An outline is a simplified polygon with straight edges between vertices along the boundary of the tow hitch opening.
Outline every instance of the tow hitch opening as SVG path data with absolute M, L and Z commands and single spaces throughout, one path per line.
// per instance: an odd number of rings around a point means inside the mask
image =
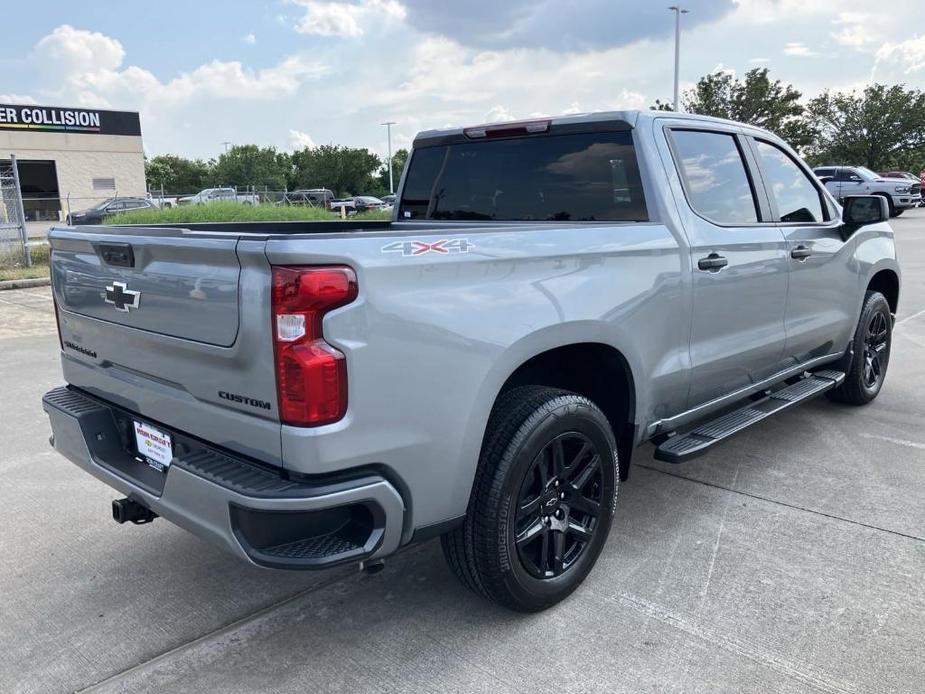
M 135 524 L 144 524 L 152 521 L 159 516 L 143 505 L 133 500 L 126 498 L 113 500 L 112 505 L 112 514 L 114 521 L 120 524 L 127 522 L 131 522 Z

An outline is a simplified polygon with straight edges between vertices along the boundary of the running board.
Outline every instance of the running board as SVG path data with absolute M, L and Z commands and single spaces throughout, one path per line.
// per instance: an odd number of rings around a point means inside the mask
M 671 437 L 657 447 L 654 456 L 656 460 L 668 463 L 679 463 L 686 462 L 707 452 L 713 447 L 738 432 L 772 415 L 803 402 L 840 385 L 846 376 L 842 371 L 822 370 L 808 375 L 800 380 L 750 403 L 745 406 L 702 424 L 688 433 Z

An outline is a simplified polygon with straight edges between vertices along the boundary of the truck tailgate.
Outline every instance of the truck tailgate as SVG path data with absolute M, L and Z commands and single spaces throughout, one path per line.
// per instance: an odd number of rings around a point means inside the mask
M 65 227 L 51 229 L 53 291 L 57 307 L 62 343 L 62 363 L 66 382 L 155 422 L 272 464 L 280 465 L 280 438 L 269 299 L 271 270 L 264 252 L 265 241 L 233 234 L 207 234 L 164 228 Z

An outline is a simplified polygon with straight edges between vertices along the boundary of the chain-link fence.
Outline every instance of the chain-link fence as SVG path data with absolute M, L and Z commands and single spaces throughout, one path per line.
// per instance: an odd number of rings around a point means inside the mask
M 16 157 L 12 154 L 9 160 L 0 160 L 0 256 L 7 257 L 18 256 L 26 266 L 31 266 L 31 257 L 27 240 L 23 203 L 19 181 Z

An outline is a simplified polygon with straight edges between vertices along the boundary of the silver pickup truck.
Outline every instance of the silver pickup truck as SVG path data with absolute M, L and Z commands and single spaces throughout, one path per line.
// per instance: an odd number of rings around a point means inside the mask
M 569 595 L 587 575 L 604 547 L 635 446 L 651 441 L 656 459 L 681 464 L 706 452 L 736 432 L 821 393 L 857 406 L 875 399 L 886 375 L 901 278 L 885 201 L 879 197 L 847 197 L 842 208 L 788 146 L 768 132 L 727 121 L 655 112 L 614 112 L 420 133 L 402 178 L 393 221 L 57 227 L 50 232 L 53 283 L 65 384 L 43 397 L 58 452 L 120 493 L 111 510 L 116 521 L 144 523 L 161 516 L 261 567 L 311 570 L 353 561 L 372 569 L 402 546 L 439 536 L 450 566 L 468 588 L 509 608 L 541 610 Z
M 865 167 L 825 166 L 815 168 L 814 172 L 836 199 L 840 201 L 849 196 L 866 195 L 879 195 L 887 202 L 890 217 L 900 216 L 906 209 L 917 207 L 921 202 L 921 186 L 918 181 L 905 178 L 884 177 Z

